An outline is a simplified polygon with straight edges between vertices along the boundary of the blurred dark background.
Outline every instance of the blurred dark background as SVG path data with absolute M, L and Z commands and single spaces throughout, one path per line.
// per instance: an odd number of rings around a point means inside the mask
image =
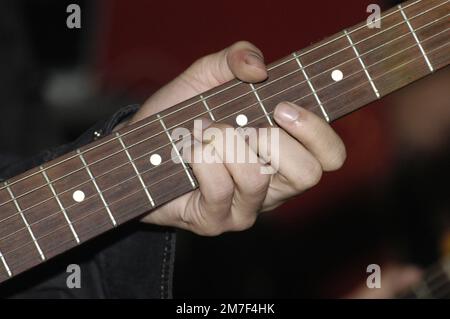
M 366 265 L 374 263 L 382 265 L 394 263 L 414 264 L 425 267 L 440 258 L 448 250 L 449 202 L 449 130 L 450 124 L 448 87 L 449 73 L 447 68 L 436 76 L 338 121 L 334 126 L 346 142 L 349 160 L 340 172 L 326 175 L 320 186 L 269 214 L 263 215 L 251 231 L 212 238 L 204 238 L 179 231 L 175 279 L 175 297 L 336 297 L 345 295 L 366 278 Z M 29 156 L 43 149 L 71 141 L 95 122 L 110 115 L 120 107 L 129 103 L 140 103 L 200 56 L 223 48 L 238 40 L 249 40 L 261 48 L 268 63 L 367 18 L 366 6 L 375 1 L 349 0 L 344 5 L 339 1 L 217 1 L 173 2 L 134 0 L 67 1 L 63 0 L 0 0 L 0 96 L 2 115 L 0 119 L 0 149 L 2 153 Z M 82 29 L 66 28 L 66 8 L 71 2 L 81 6 Z M 389 8 L 395 1 L 378 1 L 382 8 Z M 427 101 L 425 117 L 423 107 L 418 101 Z M 431 125 L 417 124 L 423 121 Z

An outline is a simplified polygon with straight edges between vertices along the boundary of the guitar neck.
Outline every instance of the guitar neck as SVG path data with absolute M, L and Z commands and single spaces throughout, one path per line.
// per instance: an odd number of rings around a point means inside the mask
M 315 45 L 292 54 L 270 65 L 267 80 L 254 85 L 234 80 L 177 105 L 88 145 L 6 181 L 0 189 L 0 283 L 47 260 L 197 188 L 197 182 L 189 166 L 181 160 L 176 144 L 180 137 L 172 133 L 182 127 L 191 132 L 195 118 L 209 117 L 214 121 L 236 126 L 274 125 L 272 115 L 277 104 L 283 101 L 298 103 L 330 122 L 448 65 L 450 57 L 449 38 L 449 23 L 450 5 L 448 0 L 407 1 L 381 15 L 381 28 L 370 28 L 363 23 L 336 34 Z

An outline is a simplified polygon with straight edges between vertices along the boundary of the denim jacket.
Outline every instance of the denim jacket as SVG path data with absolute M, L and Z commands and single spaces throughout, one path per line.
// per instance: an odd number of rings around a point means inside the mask
M 175 233 L 173 229 L 153 226 L 144 224 L 138 221 L 132 221 L 127 224 L 88 242 L 8 281 L 0 284 L 0 297 L 15 298 L 171 298 L 172 281 L 175 247 Z M 122 108 L 109 119 L 98 123 L 73 142 L 41 153 L 24 161 L 19 161 L 0 156 L 0 180 L 4 180 L 89 143 L 100 136 L 109 134 L 117 124 L 129 117 L 139 108 L 136 104 Z M 68 278 L 72 273 L 68 267 L 73 264 L 80 266 L 80 278 L 81 288 L 69 288 L 67 284 Z

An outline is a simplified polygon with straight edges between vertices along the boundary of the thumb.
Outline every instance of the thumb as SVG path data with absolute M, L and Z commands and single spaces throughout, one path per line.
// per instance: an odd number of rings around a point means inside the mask
M 252 44 L 245 41 L 240 41 L 221 51 L 204 57 L 198 60 L 193 64 L 179 76 L 167 84 L 151 96 L 129 122 L 130 124 L 156 113 L 199 94 L 222 84 L 235 78 L 246 82 L 250 82 L 254 83 L 264 81 L 267 77 L 267 71 L 261 51 Z
M 225 49 L 216 53 L 207 56 L 198 60 L 189 68 L 184 72 L 192 82 L 191 84 L 196 86 L 198 90 L 203 91 L 214 87 L 236 78 L 245 82 L 255 83 L 263 81 L 267 78 L 267 71 L 262 52 L 254 45 L 246 41 L 240 41 Z

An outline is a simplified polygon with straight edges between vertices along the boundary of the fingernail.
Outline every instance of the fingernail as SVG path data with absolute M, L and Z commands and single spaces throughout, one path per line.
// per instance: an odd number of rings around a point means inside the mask
M 274 115 L 277 120 L 288 122 L 293 122 L 299 119 L 299 111 L 298 107 L 293 105 L 290 103 L 280 103 L 276 108 L 275 113 Z
M 256 53 L 255 52 L 251 52 L 247 54 L 244 60 L 246 64 L 261 68 L 264 68 L 264 61 L 262 57 Z

